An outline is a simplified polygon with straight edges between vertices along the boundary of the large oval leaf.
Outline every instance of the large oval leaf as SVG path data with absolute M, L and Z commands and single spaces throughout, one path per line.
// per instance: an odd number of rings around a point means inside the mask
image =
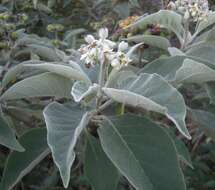
M 129 42 L 134 42 L 139 43 L 143 42 L 151 46 L 157 47 L 162 49 L 167 50 L 171 45 L 168 39 L 165 38 L 160 36 L 152 35 L 135 35 L 137 36 L 133 36 L 126 39 Z
M 215 80 L 215 70 L 212 69 L 206 65 L 190 59 L 185 59 L 182 66 L 181 67 L 176 73 L 175 79 L 175 83 L 196 83 L 201 84 L 206 82 L 213 81 Z
M 93 190 L 115 190 L 117 189 L 117 185 L 119 181 L 119 174 L 117 169 L 112 163 L 106 155 L 103 150 L 98 139 L 90 135 L 87 135 L 87 145 L 86 149 L 85 156 L 84 168 L 85 174 L 93 188 Z
M 181 67 L 185 58 L 186 57 L 180 56 L 175 56 L 171 57 L 166 57 L 157 59 L 154 61 L 148 64 L 142 69 L 138 72 L 143 73 L 147 73 L 151 74 L 156 73 L 160 75 L 165 78 L 165 79 L 169 81 L 173 81 L 175 78 L 176 71 Z
M 10 153 L 5 166 L 1 183 L 0 189 L 3 190 L 9 190 L 11 189 L 28 173 L 42 160 L 50 153 L 50 151 L 47 144 L 46 135 L 46 129 L 42 128 L 38 128 L 29 131 L 22 136 L 21 135 L 20 141 L 24 147 L 25 147 L 26 151 L 22 153 L 16 152 L 12 152 Z
M 178 162 L 176 150 L 170 136 L 158 125 L 145 118 L 128 115 L 124 115 L 123 117 L 113 118 L 109 121 L 104 122 L 98 131 L 102 146 L 106 154 L 120 171 L 137 190 L 185 190 L 185 185 L 183 176 Z
M 183 135 L 189 139 L 191 138 L 185 124 L 186 108 L 185 103 L 183 97 L 179 92 L 160 76 L 156 74 L 149 74 L 145 73 L 138 76 L 131 80 L 124 81 L 122 85 L 118 89 L 110 88 L 103 88 L 104 93 L 109 97 L 113 99 L 118 102 L 129 105 L 146 109 L 150 111 L 154 111 L 159 113 L 164 114 L 171 120 L 172 120 L 178 129 Z
M 2 118 L 1 116 L 0 119 L 0 144 L 5 146 L 13 150 L 19 151 L 23 152 L 24 150 L 24 149 L 16 139 L 15 133 L 6 123 Z
M 160 10 L 159 12 L 152 14 L 149 15 L 139 19 L 139 20 L 130 26 L 130 27 L 135 28 L 144 28 L 149 24 L 160 24 L 162 28 L 163 27 L 174 32 L 178 38 L 182 43 L 183 39 L 182 37 L 184 33 L 184 29 L 182 25 L 182 16 L 172 11 L 166 10 Z
M 45 71 L 49 71 L 49 72 L 57 74 L 70 79 L 73 80 L 79 80 L 84 81 L 89 83 L 91 82 L 90 80 L 84 72 L 82 72 L 79 70 L 68 65 L 51 63 L 45 63 L 41 64 L 26 64 L 26 66 L 38 69 Z
M 71 98 L 71 95 L 72 81 L 64 77 L 51 73 L 44 73 L 42 74 L 30 77 L 18 82 L 11 87 L 2 94 L 1 99 L 4 100 L 10 100 L 26 98 L 37 97 L 47 97 L 51 96 L 56 97 L 66 97 Z
M 45 108 L 44 112 L 44 116 L 48 132 L 48 144 L 52 152 L 53 158 L 55 163 L 59 169 L 64 186 L 68 187 L 70 176 L 71 167 L 74 161 L 75 157 L 74 147 L 75 147 L 78 138 L 83 129 L 89 123 L 89 118 L 87 113 L 84 114 L 84 110 L 77 106 L 71 106 L 67 107 L 61 104 L 55 102 L 50 104 Z

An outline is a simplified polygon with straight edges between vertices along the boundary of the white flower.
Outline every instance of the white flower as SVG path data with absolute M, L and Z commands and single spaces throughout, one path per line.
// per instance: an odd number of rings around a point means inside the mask
M 108 29 L 106 28 L 101 28 L 98 33 L 101 40 L 106 40 L 104 39 L 108 38 Z
M 195 22 L 207 19 L 207 18 L 209 11 L 208 0 L 176 0 L 175 3 L 171 1 L 167 7 L 173 10 L 177 11 L 182 14 L 184 15 L 184 19 L 190 19 Z
M 123 41 L 118 45 L 118 51 L 114 54 L 112 56 L 111 66 L 117 69 L 119 69 L 124 66 L 127 66 L 131 61 L 131 60 L 128 55 L 129 54 L 124 53 L 124 51 L 128 49 L 128 43 L 127 43 Z
M 91 35 L 87 35 L 85 38 L 85 40 L 88 44 L 92 44 L 91 43 L 95 42 L 95 38 Z
M 112 54 L 113 48 L 115 46 L 115 42 L 111 42 L 113 41 L 107 39 L 108 35 L 108 30 L 107 28 L 103 28 L 99 30 L 98 34 L 99 38 L 98 40 L 94 38 L 95 37 L 91 35 L 87 35 L 85 38 L 85 42 L 86 40 L 87 44 L 82 45 L 79 50 L 82 55 L 80 60 L 84 60 L 87 65 L 89 66 L 93 66 L 98 63 L 100 62 L 101 63 L 105 62 L 106 59 L 109 59 L 109 55 Z
M 117 68 L 121 67 L 120 66 L 120 61 L 117 59 L 113 59 L 111 62 L 111 66 Z
M 118 51 L 126 51 L 128 48 L 128 43 L 127 43 L 123 41 L 119 43 L 121 44 L 118 45 Z

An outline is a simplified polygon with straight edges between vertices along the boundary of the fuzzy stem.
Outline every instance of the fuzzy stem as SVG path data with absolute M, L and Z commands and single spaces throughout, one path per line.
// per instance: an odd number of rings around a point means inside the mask
M 99 79 L 98 78 L 99 88 L 97 94 L 96 109 L 98 110 L 101 103 L 102 97 L 102 88 L 104 85 L 104 81 L 105 67 L 105 62 L 101 62 L 100 66 Z
M 185 20 L 184 25 L 185 30 L 184 35 L 183 43 L 181 47 L 182 51 L 183 50 L 186 48 L 188 39 L 189 31 L 189 20 Z

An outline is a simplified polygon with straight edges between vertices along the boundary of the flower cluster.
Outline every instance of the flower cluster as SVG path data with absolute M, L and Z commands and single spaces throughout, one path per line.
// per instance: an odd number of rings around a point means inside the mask
M 185 19 L 190 19 L 194 21 L 195 22 L 199 21 L 206 20 L 208 15 L 209 9 L 208 4 L 208 0 L 176 0 L 175 2 L 171 1 L 168 6 L 169 9 L 177 11 L 182 14 L 183 14 Z
M 95 39 L 93 35 L 87 35 L 85 38 L 85 42 L 86 40 L 87 44 L 82 45 L 80 49 L 79 50 L 81 54 L 81 60 L 84 60 L 86 64 L 88 67 L 93 66 L 94 66 L 99 63 L 103 64 L 104 63 L 110 63 L 112 67 L 114 67 L 118 69 L 122 67 L 122 66 L 126 66 L 132 61 L 129 57 L 125 52 L 128 48 L 128 44 L 124 41 L 119 44 L 117 49 L 116 43 L 112 41 L 107 39 L 108 37 L 108 29 L 107 28 L 103 28 L 98 31 L 99 39 Z

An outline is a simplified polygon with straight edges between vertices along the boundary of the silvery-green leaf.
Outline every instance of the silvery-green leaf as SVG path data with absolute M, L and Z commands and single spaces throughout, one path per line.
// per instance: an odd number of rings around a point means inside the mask
M 10 100 L 26 98 L 39 97 L 47 97 L 51 96 L 61 98 L 66 97 L 71 98 L 71 90 L 73 82 L 70 80 L 64 77 L 57 75 L 53 73 L 45 73 L 27 78 L 16 83 L 3 93 L 1 97 L 1 100 Z
M 136 75 L 133 71 L 127 70 L 120 70 L 113 68 L 110 74 L 109 75 L 108 79 L 105 85 L 105 87 L 109 87 L 113 88 L 119 86 L 121 82 L 131 78 L 136 77 Z
M 179 84 L 180 83 L 196 83 L 201 84 L 206 82 L 213 81 L 215 80 L 215 70 L 212 69 L 204 64 L 198 62 L 190 59 L 185 59 L 182 66 L 181 67 L 176 73 L 175 79 L 175 83 Z
M 25 133 L 20 137 L 20 141 L 25 148 L 25 152 L 19 153 L 21 152 L 16 152 L 14 151 L 10 153 L 6 162 L 1 182 L 0 189 L 3 190 L 10 190 L 27 174 L 42 160 L 50 153 L 47 143 L 46 133 L 46 129 L 42 128 L 37 128 L 28 131 Z
M 79 137 L 83 129 L 85 128 L 89 121 L 88 113 L 85 113 L 84 110 L 77 106 L 66 106 L 55 102 L 48 105 L 43 112 L 48 132 L 48 144 L 52 152 L 53 158 L 55 163 L 59 169 L 61 177 L 63 181 L 64 187 L 68 187 L 70 176 L 71 168 L 75 158 L 74 148 Z
M 132 28 L 143 28 L 147 27 L 148 24 L 160 24 L 161 26 L 161 27 L 165 28 L 174 32 L 180 41 L 180 42 L 184 41 L 182 39 L 182 37 L 184 33 L 184 29 L 182 25 L 182 16 L 172 11 L 166 10 L 160 10 L 159 12 L 152 14 L 149 15 L 139 19 L 139 20 L 130 26 Z
M 117 190 L 117 186 L 119 182 L 119 174 L 117 169 L 112 163 L 109 159 L 104 152 L 98 139 L 88 134 L 87 137 L 87 145 L 85 153 L 84 169 L 84 173 L 92 186 L 93 190 Z
M 71 93 L 75 101 L 75 102 L 79 102 L 86 97 L 93 94 L 97 94 L 96 93 L 98 90 L 99 86 L 96 84 L 90 85 L 84 82 L 80 81 L 76 81 L 73 86 L 72 89 Z
M 215 45 L 211 43 L 205 43 L 207 42 L 203 43 L 202 43 L 194 47 L 193 47 L 186 51 L 186 55 L 189 57 L 187 58 L 191 57 L 193 57 L 191 58 L 195 60 L 198 61 L 205 63 L 206 62 L 210 63 L 211 65 L 215 65 L 214 61 L 215 59 L 215 53 L 214 55 L 215 49 Z
M 3 79 L 2 82 L 2 86 L 5 87 L 12 81 L 14 80 L 20 75 L 28 69 L 23 65 L 26 64 L 37 64 L 42 62 L 38 60 L 29 60 L 31 61 L 26 61 L 15 66 L 9 69 L 6 74 L 5 74 Z
M 166 57 L 157 59 L 148 64 L 139 71 L 139 73 L 147 73 L 151 74 L 156 73 L 160 75 L 165 78 L 165 79 L 169 81 L 173 81 L 175 78 L 176 71 L 181 67 L 185 58 L 186 57 L 178 56 L 175 56 L 171 57 Z
M 24 149 L 17 140 L 15 134 L 15 133 L 7 124 L 3 119 L 3 118 L 0 117 L 0 144 L 5 146 L 9 148 L 10 149 L 22 152 L 24 151 Z
M 173 47 L 169 47 L 168 50 L 169 54 L 172 56 L 185 56 L 186 54 L 177 48 Z
M 161 36 L 151 35 L 136 35 L 131 37 L 130 37 L 126 39 L 129 42 L 133 42 L 140 43 L 142 42 L 151 46 L 157 47 L 162 49 L 167 50 L 171 45 L 168 39 Z
M 186 108 L 184 100 L 182 95 L 172 86 L 165 80 L 160 76 L 156 74 L 149 74 L 145 73 L 141 74 L 132 80 L 128 80 L 124 82 L 124 84 L 119 86 L 118 89 L 112 88 L 103 88 L 103 92 L 109 97 L 118 102 L 136 107 L 140 107 L 146 109 L 150 111 L 154 111 L 165 115 L 175 124 L 178 129 L 183 135 L 189 139 L 191 138 L 185 124 Z
M 63 64 L 47 63 L 44 63 L 40 64 L 27 64 L 24 66 L 29 67 L 30 67 L 38 69 L 45 71 L 48 71 L 56 74 L 61 75 L 70 79 L 79 80 L 81 80 L 89 83 L 90 81 L 90 80 L 85 73 L 80 70 L 79 70 L 68 65 Z
M 27 51 L 35 53 L 37 55 L 45 60 L 50 61 L 59 61 L 61 60 L 57 53 L 56 54 L 56 50 L 52 47 L 50 47 L 38 44 L 31 44 L 27 45 L 26 49 Z
M 110 159 L 119 170 L 137 190 L 186 190 L 183 175 L 179 165 L 176 150 L 172 140 L 165 130 L 158 125 L 154 123 L 147 118 L 129 115 L 123 115 L 125 116 L 111 118 L 111 121 L 106 121 L 102 123 L 98 130 L 98 132 L 101 142 L 104 151 Z
M 197 122 L 198 126 L 206 133 L 206 135 L 214 139 L 215 139 L 215 115 L 213 113 L 202 110 L 198 110 L 192 109 L 191 111 L 192 115 L 192 119 L 196 122 Z

